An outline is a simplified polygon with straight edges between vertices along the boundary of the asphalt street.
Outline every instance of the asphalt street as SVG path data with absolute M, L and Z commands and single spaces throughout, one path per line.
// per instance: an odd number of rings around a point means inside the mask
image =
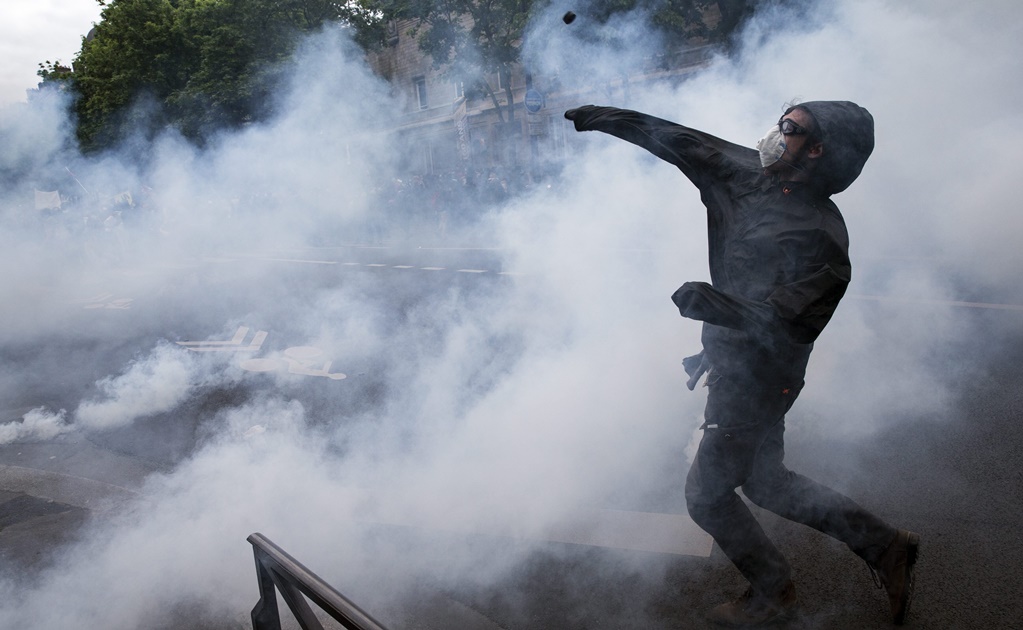
M 286 371 L 306 377 L 292 386 L 315 416 L 344 420 L 387 399 L 386 383 L 375 376 L 392 368 L 401 357 L 356 356 L 341 365 L 306 344 L 290 297 L 338 282 L 358 282 L 366 300 L 405 313 L 454 287 L 498 292 L 517 270 L 501 268 L 498 253 L 484 249 L 338 247 L 227 256 L 184 263 L 159 285 L 162 299 L 190 305 L 170 321 L 145 299 L 152 286 L 125 275 L 120 285 L 83 285 L 77 295 L 65 296 L 80 331 L 120 331 L 121 343 L 91 343 L 89 335 L 7 341 L 0 351 L 5 362 L 19 367 L 0 388 L 4 401 L 0 424 L 18 423 L 33 408 L 68 409 L 95 392 L 97 377 L 113 373 L 151 346 L 155 335 L 189 351 L 232 354 L 249 376 L 229 388 L 200 389 L 180 406 L 136 421 L 132 426 L 0 443 L 0 562 L 5 576 L 26 588 L 78 538 L 83 526 L 144 500 L 146 477 L 172 471 L 209 437 L 203 424 L 217 409 L 246 402 L 269 382 L 266 372 Z M 793 432 L 786 444 L 788 466 L 849 494 L 892 523 L 919 533 L 922 539 L 916 592 L 908 627 L 934 629 L 1023 627 L 1023 541 L 1018 532 L 1023 509 L 1023 393 L 1023 312 L 1005 295 L 968 295 L 957 303 L 885 298 L 883 307 L 907 314 L 949 308 L 960 314 L 952 343 L 932 357 L 952 395 L 943 413 L 901 414 L 867 437 L 843 440 L 814 432 Z M 588 517 L 589 523 L 607 518 L 603 532 L 567 531 L 543 542 L 524 565 L 495 585 L 456 588 L 423 576 L 408 608 L 370 611 L 391 628 L 542 629 L 685 629 L 712 627 L 703 620 L 705 610 L 742 592 L 742 580 L 728 561 L 711 545 L 680 547 L 654 533 L 662 524 L 669 533 L 688 526 L 678 486 L 647 509 Z M 866 566 L 836 541 L 754 508 L 765 528 L 792 563 L 800 600 L 800 614 L 783 628 L 861 629 L 890 627 L 886 596 L 874 587 Z M 244 628 L 247 609 L 230 618 L 188 619 L 184 612 L 175 627 Z M 508 543 L 482 532 L 445 534 L 457 544 L 500 547 Z M 262 288 L 257 307 L 235 285 L 260 286 L 261 269 L 288 279 Z M 412 532 L 407 523 L 382 524 L 411 536 L 435 537 L 437 532 Z M 813 422 L 795 408 L 790 423 Z M 900 378 L 878 365 L 878 379 Z M 859 295 L 849 300 L 875 300 L 877 296 Z

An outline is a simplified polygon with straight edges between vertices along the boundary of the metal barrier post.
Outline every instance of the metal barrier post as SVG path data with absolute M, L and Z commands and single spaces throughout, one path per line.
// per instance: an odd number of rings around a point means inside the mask
M 274 587 L 280 591 L 303 630 L 322 630 L 322 626 L 316 618 L 306 600 L 310 600 L 348 630 L 387 630 L 381 624 L 260 533 L 254 533 L 247 539 L 253 546 L 259 584 L 260 598 L 251 613 L 254 630 L 280 630 L 280 620 Z
M 276 596 L 274 581 L 263 561 L 266 555 L 260 548 L 254 545 L 253 547 L 260 598 L 256 605 L 251 612 L 253 630 L 281 630 L 280 619 Z

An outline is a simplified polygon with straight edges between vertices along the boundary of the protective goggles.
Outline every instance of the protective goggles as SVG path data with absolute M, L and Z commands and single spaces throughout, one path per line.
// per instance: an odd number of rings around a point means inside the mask
M 778 125 L 780 132 L 784 135 L 805 135 L 809 133 L 808 130 L 799 125 L 790 119 L 784 118 L 778 121 Z

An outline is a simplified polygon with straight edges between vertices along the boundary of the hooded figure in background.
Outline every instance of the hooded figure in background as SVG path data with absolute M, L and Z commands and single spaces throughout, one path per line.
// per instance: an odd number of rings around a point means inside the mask
M 841 541 L 864 560 L 888 594 L 894 622 L 903 623 L 913 590 L 913 571 L 919 540 L 918 534 L 894 528 L 844 496 L 784 467 L 784 416 L 798 396 L 814 341 L 828 324 L 851 279 L 847 232 L 842 215 L 829 197 L 846 189 L 859 175 L 874 146 L 873 119 L 863 107 L 844 101 L 813 101 L 789 107 L 753 150 L 650 115 L 609 107 L 585 106 L 564 113 L 578 131 L 601 131 L 636 144 L 677 167 L 698 188 L 707 210 L 711 283 L 687 282 L 671 297 L 683 317 L 703 321 L 702 352 L 684 360 L 691 390 L 705 373 L 708 394 L 702 440 L 686 481 L 687 505 L 692 519 L 710 534 L 751 585 L 742 597 L 711 610 L 708 618 L 724 625 L 751 627 L 792 616 L 797 600 L 788 562 L 768 538 L 736 491 L 739 486 L 750 501 L 790 520 L 808 525 Z

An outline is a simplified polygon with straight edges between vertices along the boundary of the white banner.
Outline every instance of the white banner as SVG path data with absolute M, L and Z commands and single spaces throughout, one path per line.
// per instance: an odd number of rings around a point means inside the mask
M 35 210 L 60 209 L 61 207 L 61 199 L 58 191 L 53 191 L 47 192 L 35 190 Z

